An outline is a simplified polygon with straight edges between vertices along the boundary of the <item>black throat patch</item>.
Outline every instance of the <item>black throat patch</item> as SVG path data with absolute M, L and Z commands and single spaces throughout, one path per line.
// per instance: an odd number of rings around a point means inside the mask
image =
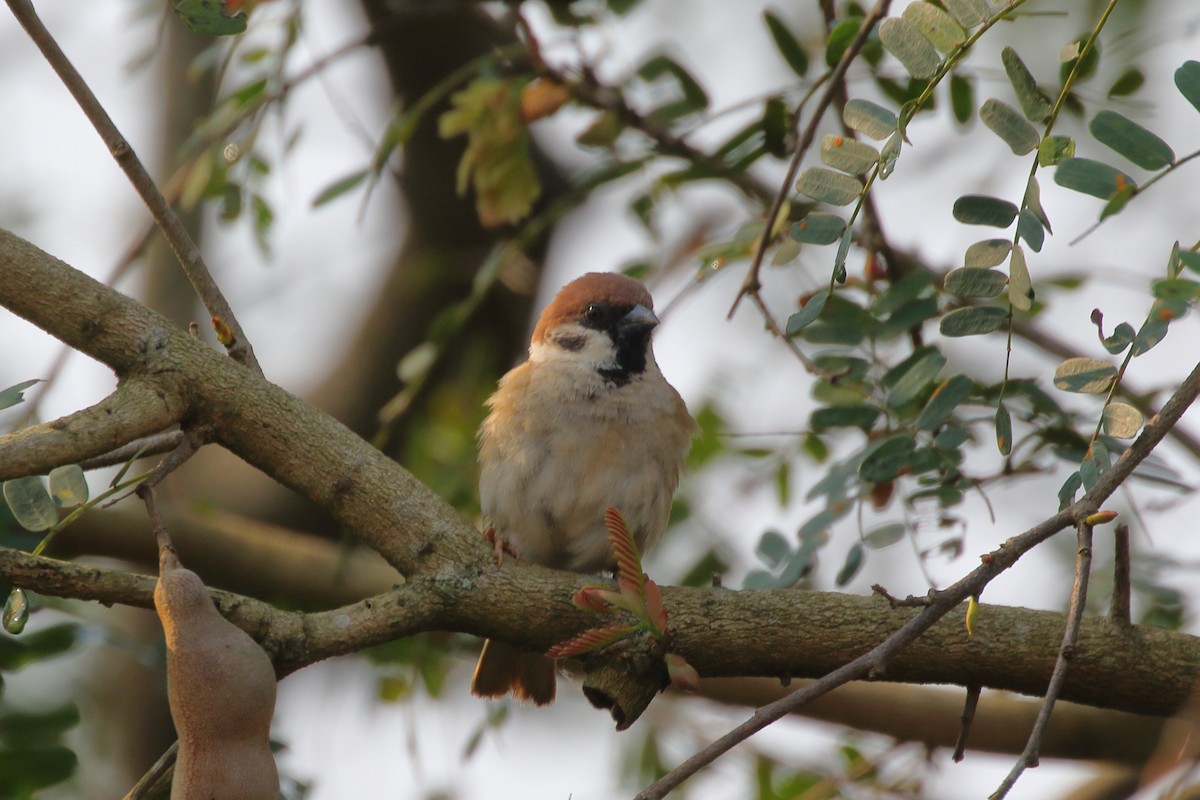
M 605 381 L 619 387 L 627 385 L 632 379 L 645 371 L 647 350 L 649 346 L 650 329 L 639 329 L 634 332 L 626 332 L 623 336 L 615 326 L 607 330 L 616 350 L 616 366 L 609 368 L 603 368 L 598 371 Z

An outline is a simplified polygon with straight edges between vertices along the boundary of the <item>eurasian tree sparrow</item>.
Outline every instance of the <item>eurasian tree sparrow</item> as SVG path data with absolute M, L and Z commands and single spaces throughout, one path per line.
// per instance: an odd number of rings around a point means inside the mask
M 589 273 L 565 286 L 543 312 L 534 330 L 527 361 L 508 372 L 486 404 L 492 409 L 479 430 L 480 495 L 482 511 L 500 558 L 505 549 L 542 566 L 590 573 L 614 565 L 604 521 L 606 507 L 618 508 L 643 552 L 665 531 L 672 500 L 696 426 L 678 392 L 664 379 L 654 358 L 650 338 L 658 322 L 649 292 L 639 281 L 613 273 Z M 539 653 L 524 652 L 504 642 L 486 641 L 473 678 L 472 693 L 485 697 L 501 697 L 511 691 L 516 698 L 541 705 L 553 702 L 556 686 L 554 662 Z

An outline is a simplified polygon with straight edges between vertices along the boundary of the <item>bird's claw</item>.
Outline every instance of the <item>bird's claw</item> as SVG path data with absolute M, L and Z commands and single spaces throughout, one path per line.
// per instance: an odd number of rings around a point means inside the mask
M 496 532 L 494 527 L 490 526 L 484 531 L 484 536 L 493 546 L 493 552 L 498 567 L 503 567 L 505 553 L 509 555 L 514 559 L 519 559 L 519 551 L 515 543 L 509 539 Z

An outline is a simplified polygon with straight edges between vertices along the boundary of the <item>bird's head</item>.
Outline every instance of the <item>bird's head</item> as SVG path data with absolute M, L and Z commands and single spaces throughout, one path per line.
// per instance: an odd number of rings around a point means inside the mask
M 588 273 L 565 286 L 543 312 L 533 333 L 530 351 L 531 361 L 568 360 L 590 366 L 608 382 L 623 385 L 643 373 L 653 358 L 650 347 L 650 336 L 659 321 L 653 310 L 653 301 L 646 287 L 637 280 L 614 273 Z

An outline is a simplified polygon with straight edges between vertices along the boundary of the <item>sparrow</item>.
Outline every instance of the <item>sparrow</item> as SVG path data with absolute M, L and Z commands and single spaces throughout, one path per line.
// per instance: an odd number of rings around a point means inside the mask
M 542 313 L 533 332 L 527 360 L 504 375 L 487 403 L 490 410 L 479 431 L 480 499 L 486 527 L 501 564 L 505 551 L 542 566 L 587 573 L 614 566 L 604 521 L 606 507 L 620 510 L 641 551 L 653 545 L 665 530 L 673 498 L 697 427 L 678 392 L 665 380 L 654 357 L 650 336 L 659 322 L 648 289 L 637 280 L 614 273 L 589 273 L 566 285 Z M 502 642 L 487 640 L 475 670 L 471 693 L 483 697 L 502 697 L 510 692 L 519 700 L 545 705 L 553 701 L 556 690 L 555 663 L 540 653 L 525 652 Z

